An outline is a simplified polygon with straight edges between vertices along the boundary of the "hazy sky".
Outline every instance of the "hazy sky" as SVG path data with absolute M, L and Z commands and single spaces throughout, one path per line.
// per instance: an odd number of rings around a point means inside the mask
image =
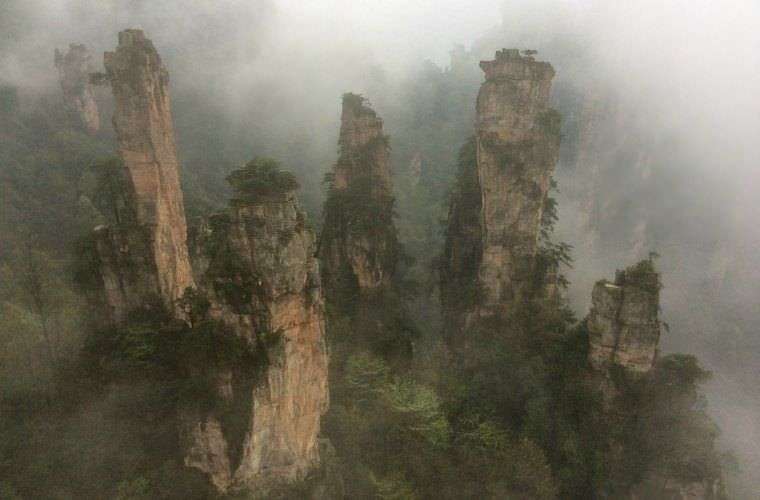
M 427 57 L 440 64 L 447 64 L 450 47 L 456 43 L 469 44 L 488 30 L 500 24 L 500 11 L 503 0 L 477 0 L 468 2 L 443 0 L 276 0 L 286 31 L 292 36 L 321 40 L 338 37 L 345 43 L 353 43 L 358 40 L 372 48 L 383 66 L 403 65 L 413 61 L 409 58 Z

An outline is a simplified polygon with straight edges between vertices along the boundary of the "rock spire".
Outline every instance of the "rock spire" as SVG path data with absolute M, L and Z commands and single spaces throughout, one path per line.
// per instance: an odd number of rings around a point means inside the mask
M 383 121 L 361 96 L 349 93 L 343 96 L 339 142 L 340 154 L 332 175 L 330 190 L 325 207 L 325 222 L 320 244 L 320 256 L 322 261 L 325 286 L 328 294 L 348 294 L 377 292 L 390 287 L 396 264 L 398 246 L 393 218 L 393 202 L 388 138 L 383 131 Z
M 645 260 L 622 271 L 617 271 L 614 283 L 603 279 L 595 284 L 592 295 L 592 305 L 587 321 L 589 333 L 589 361 L 596 370 L 605 371 L 613 365 L 620 366 L 634 373 L 647 373 L 652 367 L 657 357 L 661 326 L 659 319 L 659 303 L 660 279 L 651 260 Z
M 551 84 L 554 72 L 550 64 L 520 54 L 518 50 L 505 49 L 497 52 L 494 60 L 480 62 L 485 78 L 477 98 L 476 132 L 474 138 L 462 148 L 460 160 L 460 174 L 450 207 L 446 244 L 442 264 L 442 302 L 455 334 L 464 326 L 481 317 L 505 317 L 535 292 L 535 269 L 543 214 L 553 172 L 559 156 L 560 120 L 558 113 L 549 107 Z
M 115 100 L 114 124 L 127 187 L 125 211 L 130 213 L 130 227 L 101 228 L 98 246 L 105 262 L 106 298 L 116 319 L 133 308 L 155 298 L 159 299 L 168 310 L 173 311 L 186 288 L 194 286 L 187 248 L 187 229 L 179 177 L 179 164 L 176 151 L 170 99 L 168 73 L 151 41 L 139 30 L 127 30 L 119 33 L 119 43 L 116 51 L 105 53 L 106 78 L 110 83 Z M 136 265 L 129 269 L 125 268 L 131 262 Z

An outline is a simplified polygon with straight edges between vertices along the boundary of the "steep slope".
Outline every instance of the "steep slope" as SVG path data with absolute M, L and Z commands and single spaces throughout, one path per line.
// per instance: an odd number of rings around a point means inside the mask
M 660 329 L 660 276 L 651 258 L 617 272 L 614 281 L 601 280 L 594 286 L 591 309 L 586 319 L 588 339 L 589 382 L 601 395 L 603 403 L 598 410 L 609 430 L 606 435 L 609 484 L 600 486 L 600 495 L 625 491 L 630 498 L 711 500 L 725 498 L 720 463 L 715 447 L 716 432 L 694 387 L 710 375 L 699 367 L 695 358 L 684 355 L 659 356 Z M 632 466 L 631 456 L 640 461 L 637 466 Z M 638 466 L 641 471 L 637 474 L 630 475 Z

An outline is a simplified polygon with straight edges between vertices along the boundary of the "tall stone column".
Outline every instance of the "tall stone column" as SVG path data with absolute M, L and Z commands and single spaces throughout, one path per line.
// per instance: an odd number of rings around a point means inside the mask
M 462 151 L 460 177 L 452 197 L 442 271 L 442 299 L 445 313 L 455 333 L 478 318 L 494 316 L 505 317 L 535 292 L 535 265 L 543 213 L 553 174 L 559 156 L 560 122 L 559 114 L 548 106 L 554 71 L 550 64 L 522 55 L 515 49 L 497 51 L 495 60 L 479 63 L 486 76 L 477 99 L 476 131 L 474 138 Z
M 347 93 L 343 98 L 339 143 L 340 153 L 334 170 L 332 182 L 325 207 L 325 220 L 320 246 L 320 255 L 323 265 L 325 287 L 329 297 L 335 292 L 366 294 L 389 288 L 396 264 L 397 239 L 393 218 L 393 200 L 388 138 L 383 131 L 383 121 L 361 96 Z
M 119 33 L 119 44 L 114 52 L 107 52 L 104 57 L 106 77 L 112 88 L 115 101 L 114 124 L 128 192 L 126 210 L 130 215 L 129 223 L 111 231 L 107 238 L 100 238 L 99 245 L 112 269 L 106 269 L 107 300 L 117 317 L 136 305 L 145 304 L 148 294 L 157 297 L 169 311 L 176 311 L 176 300 L 181 297 L 187 287 L 194 286 L 187 247 L 187 229 L 179 177 L 179 164 L 176 151 L 170 99 L 168 73 L 151 41 L 139 30 L 127 30 Z M 128 270 L 130 261 L 137 261 L 141 264 Z

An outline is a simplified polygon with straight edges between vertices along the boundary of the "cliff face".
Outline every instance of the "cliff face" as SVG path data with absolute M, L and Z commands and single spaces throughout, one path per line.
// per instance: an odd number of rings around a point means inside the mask
M 341 118 L 341 126 L 339 140 L 340 156 L 335 168 L 334 187 L 340 190 L 349 189 L 364 181 L 371 181 L 371 194 L 376 197 L 391 194 L 391 185 L 389 157 L 389 150 L 383 130 L 383 121 L 361 96 L 346 93 L 343 98 Z
M 589 361 L 594 368 L 600 371 L 605 371 L 613 365 L 620 366 L 634 373 L 646 373 L 651 369 L 657 357 L 660 332 L 659 309 L 659 294 L 660 286 L 659 275 L 654 269 L 650 260 L 646 260 L 623 271 L 618 271 L 614 283 L 602 280 L 595 285 L 592 295 L 592 306 L 587 321 L 589 333 Z
M 103 275 L 106 282 L 106 299 L 117 320 L 126 312 L 140 303 L 158 298 L 168 310 L 175 310 L 177 300 L 193 283 L 186 243 L 187 232 L 183 201 L 179 180 L 179 166 L 176 154 L 168 84 L 168 75 L 151 41 L 138 30 L 128 30 L 119 33 L 119 44 L 115 52 L 106 52 L 104 59 L 107 78 L 110 82 L 115 100 L 114 126 L 118 137 L 118 149 L 124 165 L 130 210 L 133 216 L 128 228 L 122 228 L 119 232 L 100 230 L 98 244 L 104 265 Z M 122 265 L 130 261 L 138 264 L 128 269 Z M 118 277 L 133 276 L 129 280 Z
M 322 261 L 325 286 L 328 293 L 338 290 L 357 292 L 374 292 L 389 287 L 395 269 L 397 245 L 396 234 L 392 219 L 393 203 L 388 138 L 383 133 L 383 122 L 360 95 L 346 94 L 343 99 L 339 142 L 340 155 L 334 170 L 331 188 L 325 207 L 325 223 L 320 245 L 320 256 Z
M 313 232 L 305 226 L 305 217 L 292 190 L 281 194 L 234 201 L 230 213 L 213 216 L 204 243 L 208 256 L 208 267 L 203 274 L 203 283 L 211 302 L 210 315 L 250 342 L 259 345 L 266 353 L 266 361 L 250 384 L 240 383 L 235 374 L 223 373 L 219 376 L 218 391 L 228 405 L 242 408 L 243 422 L 237 433 L 230 434 L 218 412 L 212 412 L 188 423 L 189 446 L 185 464 L 207 472 L 220 491 L 247 489 L 264 492 L 272 486 L 302 478 L 320 462 L 318 437 L 321 417 L 328 405 L 327 368 L 328 362 L 324 334 L 324 311 Z
M 444 310 L 468 322 L 479 316 L 502 316 L 533 293 L 535 263 L 543 211 L 559 152 L 559 114 L 547 107 L 554 70 L 548 63 L 535 61 L 532 57 L 520 55 L 519 51 L 506 49 L 496 53 L 496 60 L 480 62 L 486 79 L 482 85 L 477 100 L 476 135 L 472 144 L 464 146 L 460 160 L 460 177 L 451 203 L 442 276 Z M 467 300 L 463 301 L 460 293 L 467 287 Z
M 111 201 L 110 225 L 96 228 L 95 237 L 99 271 L 113 323 L 129 323 L 129 311 L 162 304 L 175 318 L 184 319 L 189 328 L 213 328 L 214 347 L 225 363 L 197 368 L 210 381 L 210 401 L 199 400 L 179 410 L 186 465 L 206 472 L 219 491 L 251 489 L 257 491 L 302 478 L 320 462 L 318 436 L 321 417 L 328 405 L 327 370 L 323 304 L 314 233 L 306 227 L 304 214 L 295 196 L 296 180 L 269 161 L 253 162 L 229 177 L 238 195 L 228 212 L 212 216 L 196 240 L 201 249 L 195 272 L 200 286 L 196 289 L 190 263 L 169 98 L 167 74 L 151 42 L 139 31 L 130 30 L 120 33 L 117 51 L 105 54 L 106 78 L 111 83 L 116 101 L 114 124 L 118 136 L 121 161 L 104 164 L 101 173 L 104 196 Z
M 533 260 L 536 254 L 542 212 L 559 152 L 559 119 L 557 114 L 548 109 L 548 100 L 554 71 L 548 63 L 536 62 L 530 57 L 521 57 L 515 50 L 498 52 L 495 61 L 481 62 L 486 78 L 477 99 L 477 168 L 482 197 L 483 253 L 479 274 L 483 294 L 482 303 L 485 308 L 502 309 L 506 303 L 521 299 L 527 291 Z
M 66 55 L 56 49 L 54 62 L 59 74 L 59 79 L 66 108 L 72 113 L 88 133 L 94 134 L 100 130 L 100 120 L 98 112 L 98 107 L 94 98 L 89 76 L 91 63 L 91 57 L 85 45 L 71 44 Z

